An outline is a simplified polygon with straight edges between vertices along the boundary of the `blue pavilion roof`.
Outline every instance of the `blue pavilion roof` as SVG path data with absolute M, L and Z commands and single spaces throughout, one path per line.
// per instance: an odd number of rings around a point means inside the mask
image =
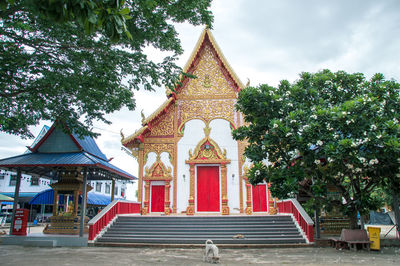
M 89 171 L 88 179 L 91 180 L 112 179 L 110 178 L 129 180 L 134 180 L 138 178 L 117 167 L 110 163 L 106 156 L 103 154 L 92 137 L 87 136 L 82 138 L 75 134 L 69 134 L 63 131 L 61 127 L 62 123 L 55 122 L 42 138 L 35 142 L 33 147 L 29 148 L 30 152 L 0 160 L 0 168 L 7 169 L 11 169 L 20 168 L 24 173 L 41 175 L 49 178 L 56 179 L 56 173 L 60 168 L 73 167 L 85 167 Z

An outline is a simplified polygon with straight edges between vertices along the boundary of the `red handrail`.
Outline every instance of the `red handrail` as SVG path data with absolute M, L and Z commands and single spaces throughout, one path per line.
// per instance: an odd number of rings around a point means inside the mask
M 134 213 L 140 214 L 141 207 L 141 203 L 133 202 L 122 200 L 116 200 L 111 203 L 104 209 L 92 219 L 88 222 L 89 228 L 89 234 L 88 239 L 89 241 L 94 240 L 99 233 L 119 214 L 136 214 Z
M 292 214 L 298 223 L 302 230 L 306 236 L 309 242 L 314 242 L 314 231 L 313 226 L 314 224 L 312 220 L 302 207 L 298 202 L 296 199 L 290 199 L 286 200 L 278 201 L 277 204 L 278 209 L 279 213 L 288 213 Z

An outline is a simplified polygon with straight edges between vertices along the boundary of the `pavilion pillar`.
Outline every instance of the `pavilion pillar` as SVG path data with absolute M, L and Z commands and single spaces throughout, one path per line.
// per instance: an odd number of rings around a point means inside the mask
M 73 195 L 75 204 L 74 207 L 74 211 L 73 216 L 77 216 L 78 209 L 79 199 L 79 191 L 78 190 L 74 191 L 74 197 Z
M 114 201 L 115 191 L 115 180 L 113 177 L 112 182 L 111 197 L 111 202 Z
M 82 193 L 81 208 L 80 227 L 80 231 L 79 236 L 83 238 L 85 221 L 86 214 L 86 210 L 87 192 L 87 177 L 88 169 L 86 168 L 85 167 L 84 172 L 82 187 Z M 75 199 L 76 203 L 77 206 L 78 204 L 78 199 L 79 198 Z
M 58 204 L 57 198 L 58 196 L 58 190 L 54 190 L 53 205 L 53 216 L 57 216 Z
M 13 227 L 14 229 L 15 218 L 15 214 L 19 200 L 19 193 L 21 181 L 21 177 L 22 175 L 21 170 L 19 167 L 17 170 L 16 187 L 15 185 L 14 199 L 12 217 L 11 224 L 9 233 L 11 236 L 12 232 Z
M 194 211 L 195 207 L 194 205 L 195 201 L 195 165 L 194 163 L 190 163 L 190 193 L 188 202 L 188 206 L 186 212 L 187 215 L 194 215 Z

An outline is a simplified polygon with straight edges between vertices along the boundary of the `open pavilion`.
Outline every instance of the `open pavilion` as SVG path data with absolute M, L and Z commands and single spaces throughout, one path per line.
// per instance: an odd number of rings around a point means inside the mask
M 33 147 L 28 147 L 30 152 L 0 160 L 0 169 L 18 172 L 14 195 L 13 214 L 10 230 L 10 235 L 14 224 L 15 212 L 18 204 L 21 179 L 22 173 L 36 176 L 40 176 L 48 178 L 58 182 L 51 184 L 54 190 L 53 211 L 53 217 L 57 216 L 57 198 L 62 194 L 72 194 L 76 200 L 78 195 L 82 195 L 82 199 L 80 206 L 80 217 L 77 217 L 78 209 L 78 205 L 77 201 L 72 207 L 71 214 L 75 221 L 79 219 L 79 225 L 73 225 L 79 228 L 79 236 L 83 237 L 87 197 L 87 192 L 92 188 L 86 183 L 91 180 L 112 180 L 111 202 L 114 196 L 115 180 L 119 180 L 132 181 L 138 178 L 126 172 L 111 164 L 109 159 L 103 154 L 92 137 L 81 137 L 70 131 L 61 121 L 56 121 L 40 141 L 36 143 Z

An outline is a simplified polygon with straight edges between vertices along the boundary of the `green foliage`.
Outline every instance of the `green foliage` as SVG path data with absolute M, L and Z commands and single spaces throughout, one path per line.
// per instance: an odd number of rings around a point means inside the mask
M 232 133 L 236 140 L 246 140 L 250 143 L 244 154 L 255 164 L 248 174 L 250 182 L 254 184 L 265 180 L 271 183 L 271 191 L 275 197 L 285 198 L 299 192 L 308 194 L 317 206 L 324 207 L 335 205 L 340 207 L 345 214 L 354 215 L 357 211 L 364 213 L 383 204 L 372 192 L 379 187 L 399 187 L 400 151 L 399 147 L 400 127 L 399 123 L 400 105 L 400 84 L 392 80 L 385 80 L 382 74 L 377 74 L 367 81 L 361 73 L 349 74 L 342 71 L 332 73 L 328 69 L 314 74 L 302 73 L 299 80 L 292 84 L 283 80 L 277 88 L 266 85 L 262 85 L 257 88 L 249 87 L 240 92 L 237 109 L 242 112 L 248 125 L 239 128 Z M 335 200 L 329 197 L 331 188 L 342 196 Z M 302 185 L 308 179 L 313 185 L 306 187 Z M 261 164 L 266 159 L 273 164 Z
M 213 18 L 209 9 L 211 0 L 186 0 L 168 1 L 164 0 L 160 1 L 150 0 L 80 0 L 22 0 L 18 1 L 12 0 L 0 0 L 0 10 L 14 9 L 19 3 L 30 7 L 30 11 L 40 15 L 50 21 L 58 23 L 72 22 L 78 24 L 84 28 L 87 34 L 91 34 L 99 31 L 106 34 L 113 41 L 118 41 L 125 38 L 132 40 L 138 39 L 138 35 L 152 35 L 156 34 L 159 38 L 164 36 L 175 39 L 175 32 L 168 21 L 179 22 L 189 21 L 193 25 L 205 24 L 211 27 Z M 160 45 L 164 45 L 162 41 Z
M 195 25 L 203 23 L 208 24 L 213 20 L 209 10 L 210 0 L 198 1 L 83 1 L 67 0 L 61 1 L 21 0 L 19 1 L 1 1 L 0 18 L 0 131 L 25 137 L 33 137 L 29 130 L 29 126 L 38 124 L 41 119 L 53 121 L 57 119 L 64 120 L 68 127 L 83 135 L 97 135 L 90 131 L 93 121 L 98 120 L 109 123 L 104 116 L 125 106 L 132 110 L 135 106 L 133 91 L 141 89 L 151 90 L 155 87 L 163 86 L 174 87 L 181 70 L 174 62 L 182 49 L 172 22 L 180 22 L 187 21 Z M 160 50 L 172 52 L 161 63 L 155 63 L 149 60 L 142 50 L 148 46 L 152 46 Z M 128 30 L 132 37 L 120 35 Z

